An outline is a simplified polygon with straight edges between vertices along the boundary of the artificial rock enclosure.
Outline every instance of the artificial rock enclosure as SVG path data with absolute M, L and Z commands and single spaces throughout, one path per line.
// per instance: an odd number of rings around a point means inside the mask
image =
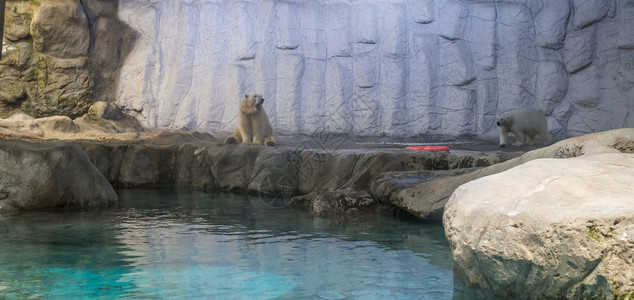
M 237 1 L 203 0 L 169 1 L 150 0 L 134 1 L 62 0 L 6 1 L 5 33 L 0 71 L 0 117 L 7 117 L 19 109 L 36 118 L 58 114 L 74 117 L 82 115 L 93 101 L 114 101 L 148 127 L 215 130 L 236 128 L 237 103 L 244 93 L 253 92 L 264 95 L 266 109 L 276 131 L 287 134 L 340 133 L 367 136 L 387 135 L 398 137 L 426 134 L 495 136 L 494 115 L 523 107 L 536 107 L 546 114 L 552 134 L 558 138 L 623 127 L 633 127 L 634 89 L 634 2 L 627 0 L 519 0 L 497 1 L 476 0 L 306 1 Z
M 441 0 L 329 1 L 129 0 L 6 0 L 4 29 L 0 67 L 0 136 L 29 140 L 0 139 L 0 212 L 73 206 L 87 208 L 113 205 L 118 199 L 112 186 L 157 186 L 261 192 L 293 197 L 291 204 L 309 208 L 315 216 L 344 216 L 366 210 L 399 209 L 422 219 L 443 220 L 455 262 L 456 274 L 468 285 L 480 288 L 486 294 L 517 299 L 634 297 L 634 189 L 629 183 L 634 175 L 634 131 L 634 98 L 634 0 Z M 504 152 L 497 151 L 495 115 L 526 106 L 544 112 L 556 143 L 542 148 L 513 148 Z M 225 145 L 222 141 L 237 125 L 238 102 L 244 93 L 261 93 L 274 130 L 287 137 L 276 147 Z M 357 138 L 399 138 L 444 136 L 456 141 L 466 136 L 492 142 L 488 150 L 444 153 L 409 152 L 403 149 L 349 145 Z

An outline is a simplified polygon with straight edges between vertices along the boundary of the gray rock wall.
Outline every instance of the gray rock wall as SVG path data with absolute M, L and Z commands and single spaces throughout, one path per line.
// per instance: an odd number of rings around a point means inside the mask
M 137 113 L 146 125 L 157 127 L 231 129 L 236 126 L 237 102 L 241 94 L 249 92 L 262 93 L 267 100 L 265 106 L 275 128 L 282 133 L 349 133 L 362 136 L 408 136 L 430 134 L 495 136 L 495 114 L 522 107 L 536 107 L 546 113 L 552 131 L 560 137 L 634 125 L 634 68 L 634 2 L 625 0 L 557 1 L 528 0 L 500 1 L 404 0 L 378 1 L 160 1 L 156 0 L 134 1 L 122 0 L 119 16 L 142 35 L 122 71 L 118 97 L 119 104 Z
M 118 196 L 106 178 L 91 162 L 86 154 L 77 146 L 69 143 L 56 141 L 29 141 L 6 139 L 0 139 L 0 214 L 22 210 L 38 210 L 72 208 L 80 208 L 85 209 L 114 206 L 118 201 Z
M 278 133 L 343 133 L 364 136 L 413 136 L 424 134 L 495 136 L 494 115 L 518 108 L 533 106 L 543 111 L 556 138 L 634 125 L 634 3 L 630 0 L 506 0 L 399 0 L 261 1 L 189 0 L 177 1 L 141 0 L 100 1 L 59 0 L 24 1 L 10 0 L 7 5 L 0 80 L 0 116 L 21 110 L 39 117 L 55 114 L 82 115 L 93 100 L 115 101 L 137 117 L 145 126 L 215 130 L 236 128 L 238 99 L 246 92 L 264 94 L 266 109 Z

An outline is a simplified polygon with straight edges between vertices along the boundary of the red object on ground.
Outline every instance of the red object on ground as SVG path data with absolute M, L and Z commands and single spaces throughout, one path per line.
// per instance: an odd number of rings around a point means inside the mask
M 450 151 L 448 147 L 444 146 L 409 146 L 405 148 L 407 149 L 414 150 L 433 151 L 444 151 L 448 152 Z

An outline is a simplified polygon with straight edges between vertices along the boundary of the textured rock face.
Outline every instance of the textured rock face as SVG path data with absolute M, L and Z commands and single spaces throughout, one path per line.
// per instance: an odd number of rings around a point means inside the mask
M 0 139 L 0 213 L 18 210 L 35 210 L 61 208 L 91 208 L 112 206 L 118 201 L 118 197 L 109 182 L 92 164 L 84 152 L 76 145 L 60 142 L 31 142 Z
M 537 107 L 547 115 L 551 131 L 557 138 L 634 125 L 634 67 L 634 5 L 628 0 L 582 1 L 553 1 L 531 0 L 494 1 L 422 0 L 359 1 L 341 0 L 321 2 L 191 0 L 184 1 L 10 0 L 7 5 L 0 75 L 0 118 L 21 110 L 35 117 L 65 115 L 72 118 L 82 115 L 93 101 L 115 101 L 149 127 L 215 130 L 236 128 L 237 104 L 242 95 L 251 91 L 265 95 L 265 108 L 276 130 L 284 134 L 342 133 L 363 136 L 414 136 L 423 134 L 495 136 L 494 115 L 523 107 Z
M 0 65 L 0 117 L 5 117 L 19 110 L 35 117 L 63 115 L 73 118 L 82 115 L 95 100 L 113 101 L 118 69 L 128 50 L 128 45 L 134 41 L 133 36 L 117 18 L 117 1 L 84 0 L 47 0 L 35 1 L 9 0 L 6 4 L 6 18 Z
M 120 0 L 119 17 L 141 35 L 122 71 L 118 89 L 118 103 L 136 114 L 144 124 L 152 127 L 201 128 L 211 130 L 235 128 L 238 101 L 243 93 L 256 92 L 264 95 L 266 109 L 276 130 L 283 133 L 346 133 L 367 136 L 381 135 L 404 136 L 431 134 L 495 136 L 494 114 L 523 107 L 536 107 L 546 113 L 551 130 L 557 137 L 634 126 L 634 88 L 634 5 L 628 0 L 568 1 L 515 0 L 511 1 L 404 0 L 377 1 L 214 1 L 210 0 L 170 1 L 138 1 Z
M 77 141 L 94 163 L 113 184 L 121 186 L 172 186 L 188 188 L 216 190 L 237 190 L 281 195 L 288 197 L 316 192 L 324 192 L 340 190 L 367 191 L 373 179 L 383 173 L 393 171 L 434 170 L 472 167 L 478 162 L 470 155 L 459 155 L 444 153 L 430 153 L 398 149 L 341 149 L 334 151 L 296 147 L 257 147 L 245 145 L 226 145 L 207 133 L 175 133 L 165 132 L 147 139 L 132 141 Z M 486 159 L 487 165 L 499 162 L 506 157 L 498 153 L 490 153 Z
M 581 141 L 559 152 L 564 157 L 575 157 L 566 159 L 537 159 L 500 173 L 472 181 L 459 187 L 446 204 L 443 222 L 453 252 L 456 274 L 469 285 L 481 289 L 489 294 L 516 299 L 626 299 L 634 294 L 634 194 L 634 154 L 634 130 L 619 137 Z
M 433 219 L 438 220 L 442 219 L 446 202 L 453 191 L 458 185 L 464 183 L 459 176 L 466 173 L 474 172 L 474 168 L 460 168 L 460 169 L 425 171 L 401 172 L 390 172 L 382 174 L 373 181 L 370 186 L 372 195 L 381 201 L 403 210 L 422 219 Z M 481 164 L 475 163 L 474 166 L 488 165 L 485 163 Z

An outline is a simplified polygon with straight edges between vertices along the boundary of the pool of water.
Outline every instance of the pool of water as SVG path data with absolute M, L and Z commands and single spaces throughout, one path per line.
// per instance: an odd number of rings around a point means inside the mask
M 0 296 L 8 298 L 43 298 L 76 299 L 80 298 L 127 299 L 439 299 L 473 299 L 475 294 L 453 278 L 451 253 L 440 224 L 373 215 L 333 219 L 313 218 L 303 211 L 272 205 L 272 199 L 255 196 L 162 190 L 119 190 L 120 204 L 112 209 L 84 212 L 32 212 L 0 216 Z

